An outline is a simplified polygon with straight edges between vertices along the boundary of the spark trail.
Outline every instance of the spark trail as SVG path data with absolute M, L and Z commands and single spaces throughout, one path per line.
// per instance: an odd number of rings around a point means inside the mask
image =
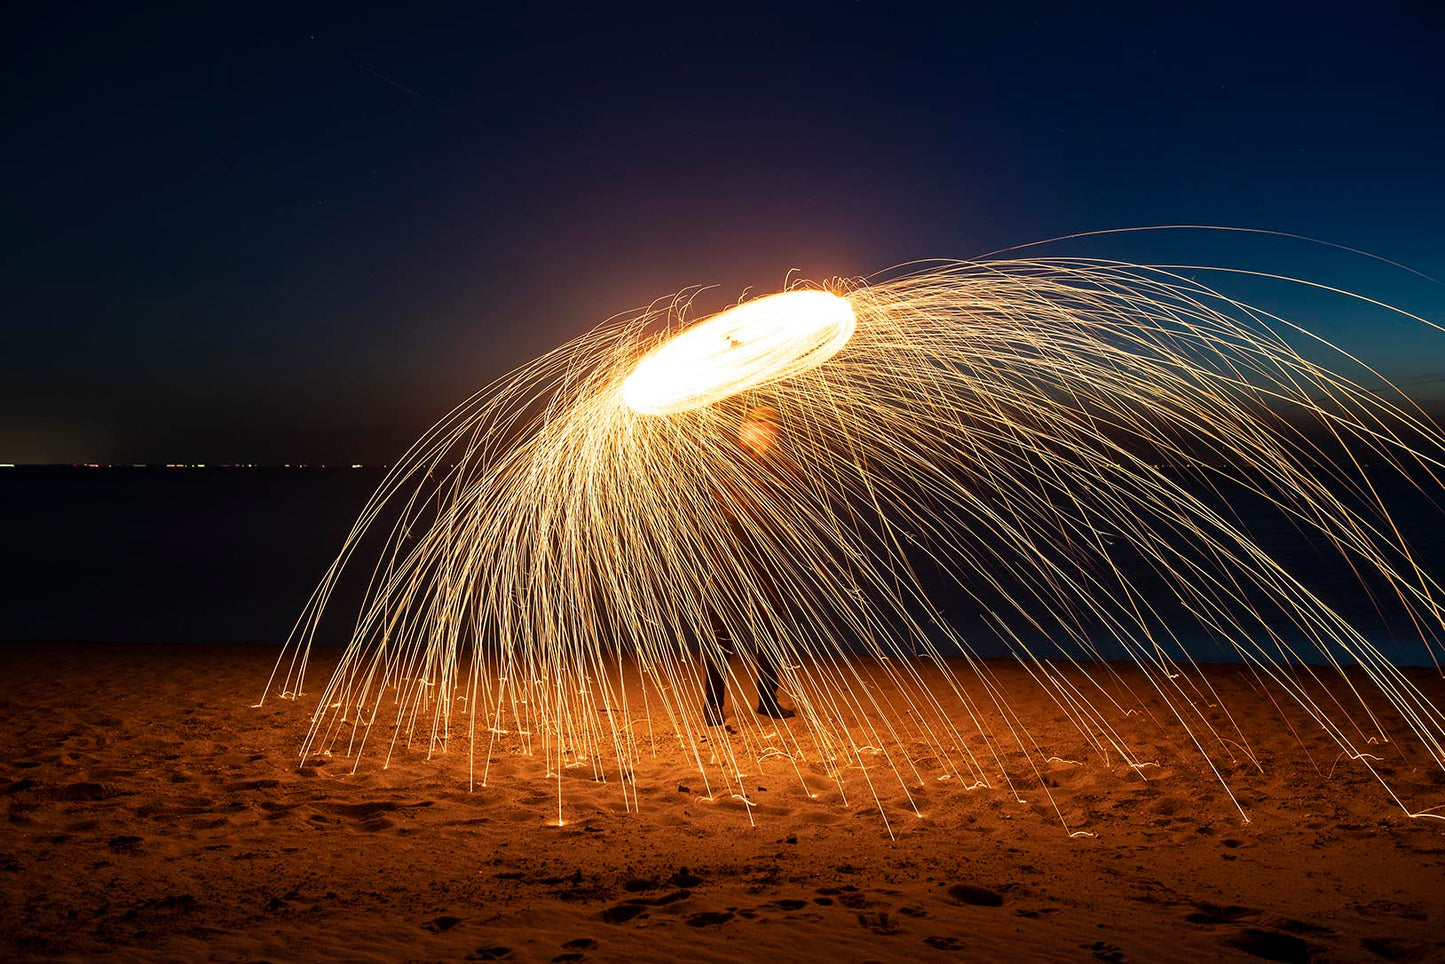
M 555 777 L 573 767 L 616 782 L 627 807 L 639 804 L 631 774 L 640 758 L 667 752 L 694 763 L 712 796 L 746 796 L 742 775 L 769 766 L 797 774 L 819 762 L 845 795 L 890 779 L 908 791 L 936 779 L 1049 794 L 1038 773 L 1047 758 L 963 631 L 944 618 L 922 569 L 942 574 L 951 603 L 975 607 L 1102 760 L 1146 766 L 1111 725 L 1121 713 L 1100 657 L 1120 651 L 1133 660 L 1222 782 L 1221 761 L 1248 754 L 1248 736 L 1202 712 L 1212 693 L 1166 609 L 1186 612 L 1196 631 L 1253 669 L 1279 703 L 1296 707 L 1363 767 L 1375 743 L 1404 735 L 1445 761 L 1445 716 L 1353 625 L 1257 543 L 1218 493 L 1242 491 L 1265 503 L 1361 575 L 1362 586 L 1408 614 L 1418 644 L 1434 655 L 1442 627 L 1441 586 L 1420 564 L 1365 467 L 1367 461 L 1438 491 L 1445 436 L 1401 394 L 1366 387 L 1334 370 L 1360 366 L 1342 352 L 1326 367 L 1290 347 L 1303 329 L 1166 269 L 1099 260 L 1039 258 L 940 263 L 876 283 L 839 280 L 754 300 L 693 326 L 686 295 L 601 326 L 489 385 L 428 431 L 382 481 L 302 615 L 268 689 L 299 695 L 314 634 L 338 580 L 368 535 L 384 541 L 348 649 L 322 693 L 301 753 L 393 754 L 400 746 L 466 753 L 475 786 L 501 752 L 538 755 Z M 749 693 L 758 652 L 770 657 L 798 717 L 778 724 L 740 713 L 732 739 L 707 738 L 703 660 L 721 661 L 720 633 L 747 643 L 726 668 L 733 692 Z M 743 414 L 763 404 L 779 412 L 788 484 L 757 487 L 736 436 Z M 1378 720 L 1365 698 L 1381 692 L 1400 719 Z M 1344 680 L 1345 698 L 1319 698 L 1325 679 Z M 747 512 L 719 511 L 742 490 Z M 631 714 L 640 685 L 647 718 Z

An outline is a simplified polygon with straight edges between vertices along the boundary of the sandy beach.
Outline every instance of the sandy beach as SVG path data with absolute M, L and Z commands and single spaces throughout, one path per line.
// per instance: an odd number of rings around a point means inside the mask
M 356 773 L 340 756 L 296 763 L 311 700 L 255 702 L 277 652 L 269 647 L 7 644 L 0 704 L 3 737 L 0 958 L 7 960 L 624 960 L 1445 961 L 1445 822 L 1407 818 L 1372 774 L 1262 694 L 1241 667 L 1208 667 L 1208 677 L 1250 741 L 1263 772 L 1241 760 L 1223 774 L 1250 818 L 1246 822 L 1183 731 L 1142 700 L 1111 721 L 1155 765 L 1140 771 L 1098 759 L 1016 665 L 992 666 L 1033 737 L 1056 753 L 1040 785 L 973 789 L 941 782 L 911 790 L 924 816 L 904 818 L 903 790 L 809 796 L 780 770 L 760 765 L 751 803 L 705 798 L 695 768 L 665 752 L 635 774 L 639 812 L 627 812 L 619 785 L 569 773 L 562 778 L 564 825 L 556 826 L 558 785 L 534 758 L 498 757 L 486 788 L 468 792 L 466 754 L 364 756 Z M 1445 775 L 1423 750 L 1404 740 L 1380 748 L 1376 768 L 1411 808 L 1445 802 Z M 1408 671 L 1438 706 L 1445 698 L 1438 673 Z M 314 685 L 337 654 L 321 652 Z

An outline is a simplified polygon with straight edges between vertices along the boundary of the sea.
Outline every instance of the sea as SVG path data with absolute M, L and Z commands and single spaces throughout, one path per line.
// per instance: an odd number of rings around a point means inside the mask
M 105 467 L 26 465 L 0 468 L 0 516 L 4 521 L 4 550 L 0 554 L 0 640 L 43 643 L 64 640 L 131 643 L 252 644 L 279 648 L 386 470 L 379 467 Z M 1354 571 L 1267 506 L 1242 491 L 1223 495 L 1257 543 L 1398 665 L 1433 665 L 1435 656 L 1419 641 L 1403 612 L 1381 600 L 1380 585 L 1362 585 Z M 1370 476 L 1426 572 L 1445 580 L 1445 511 L 1398 475 Z M 917 569 L 939 611 L 981 657 L 1006 656 L 1010 648 L 979 601 L 921 563 Z M 1123 574 L 1158 604 L 1160 627 L 1193 658 L 1209 662 L 1238 658 L 1180 608 L 1167 605 L 1144 561 L 1120 553 Z M 342 584 L 319 641 L 344 643 L 362 595 L 360 578 Z M 1125 654 L 1100 638 L 1100 655 L 1120 659 Z

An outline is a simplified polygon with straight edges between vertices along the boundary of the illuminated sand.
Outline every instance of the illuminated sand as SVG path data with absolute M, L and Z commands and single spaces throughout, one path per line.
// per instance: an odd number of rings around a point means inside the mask
M 1025 960 L 1428 960 L 1445 956 L 1445 826 L 1404 817 L 1377 781 L 1292 710 L 1283 719 L 1245 668 L 1205 667 L 1205 676 L 1251 734 L 1263 772 L 1239 762 L 1225 774 L 1253 819 L 1246 825 L 1136 668 L 1117 668 L 1132 691 L 1107 718 L 1150 765 L 1139 772 L 1103 759 L 1016 662 L 990 662 L 1024 724 L 1057 759 L 1045 768 L 1052 795 L 1072 824 L 1098 836 L 1069 838 L 1040 788 L 967 790 L 950 780 L 915 791 L 926 819 L 895 823 L 891 841 L 866 789 L 845 803 L 831 780 L 804 767 L 816 801 L 795 792 L 796 777 L 775 758 L 746 778 L 759 818 L 751 827 L 738 799 L 705 802 L 696 767 L 671 755 L 639 757 L 635 812 L 626 812 L 615 782 L 597 783 L 581 768 L 565 771 L 565 827 L 546 825 L 557 793 L 540 758 L 501 754 L 490 786 L 468 794 L 466 756 L 398 749 L 387 768 L 313 759 L 297 770 L 291 753 L 309 707 L 287 700 L 252 709 L 240 690 L 270 667 L 272 648 L 47 645 L 5 647 L 0 693 L 0 801 L 7 829 L 0 841 L 0 959 L 481 960 L 552 961 L 577 953 L 585 960 Z M 1401 793 L 1414 798 L 1441 791 L 1441 774 L 1416 747 L 1391 745 L 1378 765 Z M 1433 671 L 1405 672 L 1435 702 L 1445 701 L 1445 685 Z M 898 784 L 878 782 L 889 812 L 907 810 Z M 1392 730 L 1399 723 L 1378 696 L 1367 703 Z M 317 650 L 318 671 L 329 672 L 338 652 Z M 849 771 L 842 786 L 861 789 L 864 772 Z

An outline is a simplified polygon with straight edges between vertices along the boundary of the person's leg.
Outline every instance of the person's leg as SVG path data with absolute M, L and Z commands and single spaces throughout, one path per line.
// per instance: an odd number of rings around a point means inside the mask
M 758 700 L 757 713 L 779 719 L 789 718 L 795 716 L 795 710 L 783 708 L 778 700 L 779 682 L 775 663 L 766 646 L 760 646 L 755 649 L 758 672 Z
M 765 642 L 755 642 L 753 649 L 756 661 L 758 676 L 758 697 L 757 714 L 779 719 L 792 718 L 796 711 L 781 706 L 778 699 L 779 682 L 778 669 L 772 648 Z M 787 617 L 788 611 L 777 580 L 765 577 L 760 579 L 764 590 L 762 601 L 767 610 L 767 620 L 779 625 Z M 783 638 L 785 634 L 778 632 L 778 638 Z
M 721 615 L 714 609 L 710 614 L 711 642 L 705 643 L 701 655 L 706 671 L 705 704 L 705 723 L 709 726 L 721 726 L 725 723 L 724 706 L 726 698 L 726 688 L 727 662 L 732 653 L 731 640 Z

